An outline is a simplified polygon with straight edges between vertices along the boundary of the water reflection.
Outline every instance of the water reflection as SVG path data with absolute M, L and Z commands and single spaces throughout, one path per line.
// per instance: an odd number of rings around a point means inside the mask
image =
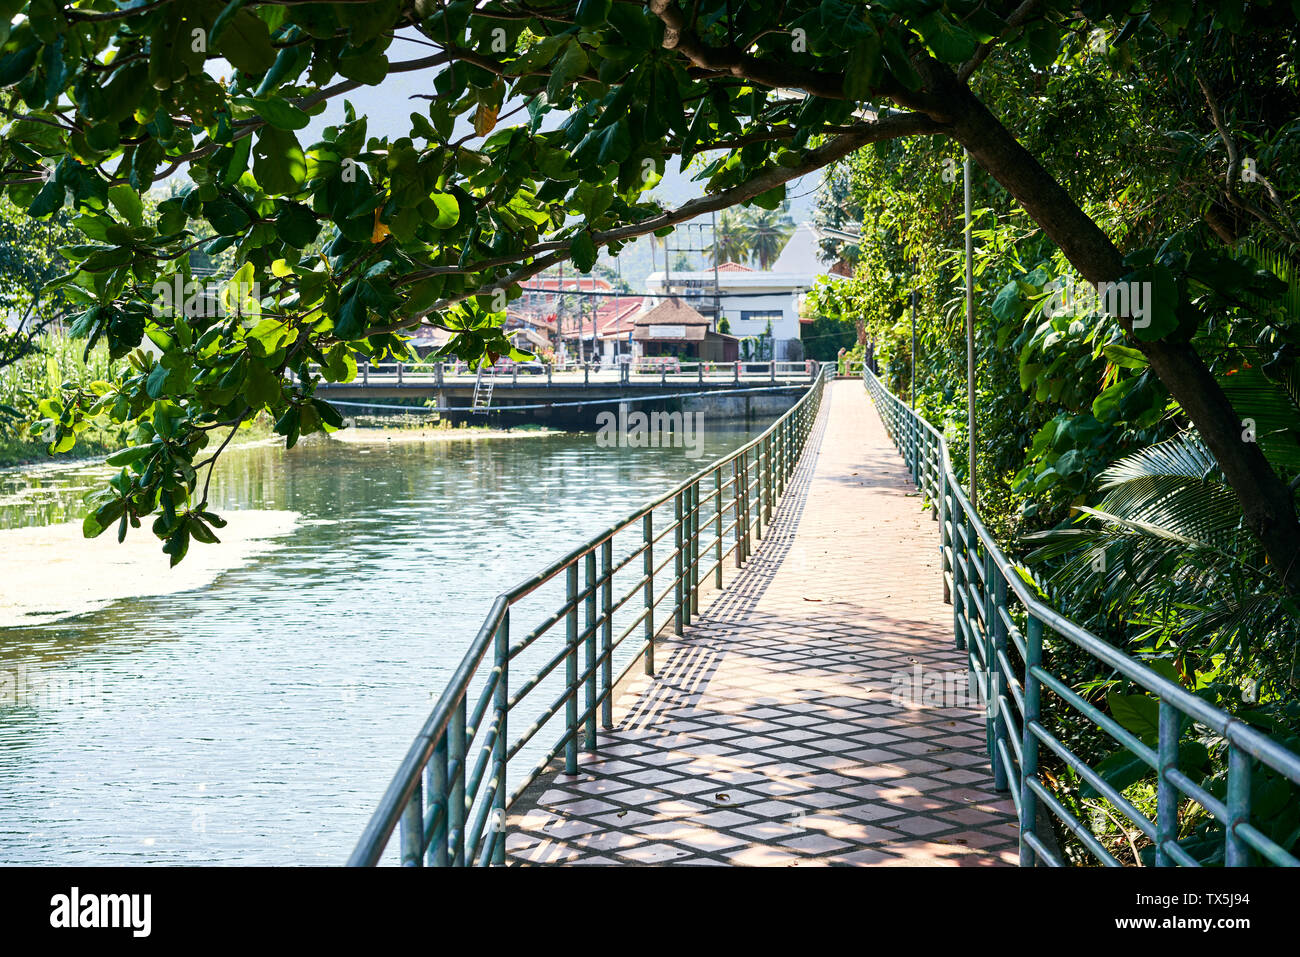
M 0 629 L 0 862 L 80 864 L 165 863 L 337 863 L 343 861 L 421 721 L 480 624 L 494 594 L 527 576 L 700 465 L 678 449 L 599 449 L 592 435 L 557 435 L 499 440 L 397 443 L 363 446 L 332 442 L 295 449 L 249 448 L 232 451 L 212 487 L 216 507 L 285 509 L 300 513 L 301 523 L 279 548 L 219 577 L 209 588 L 165 596 L 121 600 L 92 615 L 34 627 Z M 79 519 L 81 495 L 101 482 L 107 469 L 83 466 L 0 475 L 0 529 Z M 746 433 L 711 430 L 706 440 L 709 459 L 738 444 Z

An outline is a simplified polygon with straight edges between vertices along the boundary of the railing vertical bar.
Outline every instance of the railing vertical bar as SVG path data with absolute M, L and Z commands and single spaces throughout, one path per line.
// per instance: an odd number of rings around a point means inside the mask
M 674 595 L 675 599 L 674 616 L 675 635 L 683 636 L 686 614 L 683 601 L 684 591 L 683 575 L 684 571 L 683 552 L 683 493 L 679 492 L 674 497 L 674 566 L 675 580 Z
M 1227 790 L 1227 807 L 1229 820 L 1225 822 L 1225 866 L 1232 867 L 1251 866 L 1250 854 L 1247 844 L 1237 833 L 1238 826 L 1249 822 L 1251 802 L 1251 757 L 1241 748 L 1230 744 Z
M 402 815 L 400 823 L 400 831 L 401 865 L 407 867 L 420 867 L 422 862 L 424 830 L 423 793 L 419 781 Z
M 723 509 L 722 486 L 722 470 L 720 465 L 714 471 L 715 527 L 716 531 L 715 542 L 715 559 L 714 582 L 715 588 L 721 590 L 723 586 Z
M 577 689 L 578 679 L 578 569 L 576 561 L 570 563 L 566 569 L 566 597 L 568 610 L 566 614 L 566 644 L 567 654 L 565 659 L 566 687 L 566 698 L 565 707 L 567 736 L 565 744 L 565 774 L 577 774 L 578 726 Z
M 598 588 L 596 554 L 594 548 L 585 555 L 585 589 L 587 593 L 585 601 L 585 658 L 584 669 L 586 673 L 585 688 L 585 732 L 584 749 L 589 752 L 595 752 L 597 744 L 597 684 L 598 680 L 597 649 L 599 623 L 597 619 L 597 597 Z
M 507 764 L 508 746 L 510 611 L 508 606 L 504 612 L 495 637 L 495 665 L 499 675 L 494 694 L 495 718 L 497 733 L 493 746 L 494 774 L 495 778 L 492 864 L 503 866 L 506 862 L 505 848 L 507 809 Z
M 733 457 L 732 462 L 732 508 L 734 523 L 735 547 L 733 551 L 734 564 L 737 569 L 741 568 L 743 563 L 742 529 L 743 519 L 741 504 L 741 477 L 739 457 Z
M 427 861 L 430 866 L 445 867 L 448 863 L 448 849 L 446 840 L 447 826 L 448 783 L 447 776 L 447 742 L 445 736 L 436 746 L 427 767 L 429 806 L 439 805 L 442 810 L 436 822 L 430 838 Z
M 1155 864 L 1159 867 L 1171 866 L 1171 859 L 1166 849 L 1166 844 L 1175 841 L 1177 837 L 1179 792 L 1168 776 L 1170 771 L 1177 769 L 1181 718 L 1176 709 L 1163 699 L 1159 701 L 1158 722 L 1158 771 Z
M 1035 866 L 1036 855 L 1027 838 L 1037 839 L 1037 796 L 1029 783 L 1038 777 L 1039 738 L 1032 732 L 1040 717 L 1041 701 L 1041 683 L 1035 672 L 1042 660 L 1043 623 L 1030 613 L 1027 619 L 1024 694 L 1024 711 L 1022 725 L 1022 750 L 1020 792 L 1019 845 L 1019 866 Z
M 451 780 L 447 806 L 448 822 L 449 857 L 451 866 L 465 866 L 465 850 L 466 842 L 465 827 L 467 806 L 465 788 L 467 756 L 466 727 L 466 699 L 462 696 L 453 714 L 448 733 L 448 749 L 449 761 L 457 768 Z
M 698 617 L 699 611 L 700 532 L 701 524 L 700 482 L 697 480 L 691 484 L 691 539 L 690 554 L 691 558 L 690 589 L 690 613 L 693 620 Z
M 613 572 L 613 542 L 611 537 L 602 542 L 601 547 L 602 582 L 601 595 L 601 673 L 602 689 L 605 694 L 601 709 L 601 722 L 603 727 L 607 729 L 612 727 L 613 683 L 612 642 Z
M 644 656 L 644 673 L 648 676 L 653 676 L 655 672 L 654 643 L 655 628 L 654 621 L 654 601 L 653 508 L 643 516 L 643 543 L 644 609 L 645 613 L 644 628 L 645 651 Z

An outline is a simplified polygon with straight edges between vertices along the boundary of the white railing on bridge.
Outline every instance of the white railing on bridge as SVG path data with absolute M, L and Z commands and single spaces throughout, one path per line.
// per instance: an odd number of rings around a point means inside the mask
M 819 364 L 815 361 L 749 361 L 721 362 L 686 360 L 665 361 L 658 357 L 642 357 L 631 364 L 574 363 L 549 365 L 539 362 L 512 362 L 503 360 L 491 367 L 495 385 L 539 383 L 575 385 L 647 384 L 756 384 L 760 383 L 799 384 L 815 380 Z M 351 386 L 472 386 L 477 378 L 477 370 L 466 361 L 361 363 Z

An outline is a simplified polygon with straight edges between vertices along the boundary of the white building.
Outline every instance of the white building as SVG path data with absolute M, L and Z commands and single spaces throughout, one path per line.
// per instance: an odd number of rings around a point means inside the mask
M 804 357 L 801 335 L 801 322 L 800 311 L 803 295 L 811 289 L 818 277 L 831 275 L 830 265 L 821 260 L 818 232 L 809 222 L 798 226 L 769 270 L 757 270 L 735 263 L 720 264 L 716 272 L 717 299 L 715 297 L 715 270 L 654 272 L 647 279 L 647 289 L 652 297 L 678 295 L 700 313 L 716 320 L 719 309 L 728 322 L 730 335 L 743 339 L 764 335 L 770 321 L 776 360 L 781 361 L 801 361 Z

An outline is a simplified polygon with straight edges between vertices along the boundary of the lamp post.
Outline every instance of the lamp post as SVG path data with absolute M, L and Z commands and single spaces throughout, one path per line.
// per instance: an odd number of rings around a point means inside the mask
M 966 310 L 966 343 L 967 359 L 969 496 L 972 508 L 976 507 L 977 497 L 976 463 L 975 372 L 973 283 L 973 254 L 971 164 L 969 152 L 964 150 L 963 167 L 965 253 Z
M 916 405 L 917 348 L 916 317 L 917 296 L 916 283 L 916 257 L 911 260 L 912 278 L 912 287 L 910 295 L 911 315 L 911 353 L 910 402 L 911 408 L 915 411 Z

